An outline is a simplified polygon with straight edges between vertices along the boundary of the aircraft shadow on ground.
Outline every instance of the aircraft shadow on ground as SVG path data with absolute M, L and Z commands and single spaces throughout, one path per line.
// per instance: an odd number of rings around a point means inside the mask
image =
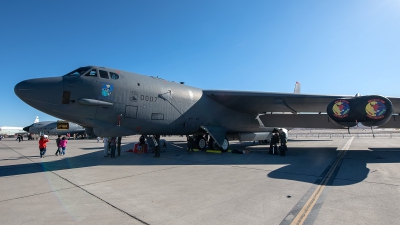
M 161 151 L 161 159 L 154 159 L 152 153 L 140 155 L 126 152 L 131 144 L 121 146 L 121 157 L 114 159 L 103 157 L 103 150 L 98 151 L 74 157 L 66 157 L 60 160 L 54 161 L 2 166 L 0 168 L 0 177 L 37 173 L 49 171 L 56 172 L 62 170 L 99 166 L 105 166 L 128 165 L 136 166 L 179 165 L 220 165 L 235 166 L 274 165 L 287 165 L 271 171 L 264 168 L 267 176 L 270 178 L 300 181 L 310 183 L 316 183 L 319 177 L 323 176 L 328 172 L 329 164 L 334 160 L 338 153 L 337 149 L 333 147 L 317 148 L 290 148 L 285 158 L 278 155 L 269 155 L 265 147 L 259 148 L 257 153 L 253 148 L 251 154 L 239 154 L 225 153 L 217 154 L 202 152 L 195 152 L 191 154 L 186 153 L 186 144 L 178 143 L 173 143 L 183 147 L 183 149 L 172 148 L 172 146 Z M 369 150 L 348 150 L 343 161 L 352 160 L 343 164 L 346 166 L 339 166 L 337 176 L 334 172 L 335 182 L 327 184 L 340 186 L 358 183 L 365 179 L 370 171 L 367 167 L 367 163 L 398 163 L 400 160 L 400 148 L 377 148 Z M 36 161 L 38 160 L 37 156 L 27 156 Z M 342 168 L 346 173 L 339 173 Z M 50 154 L 48 158 L 53 157 L 57 157 Z M 240 145 L 235 147 L 239 149 Z M 80 148 L 86 150 L 89 148 Z

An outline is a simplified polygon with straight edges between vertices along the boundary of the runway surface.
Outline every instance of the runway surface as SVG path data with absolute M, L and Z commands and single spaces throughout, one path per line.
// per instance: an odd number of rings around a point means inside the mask
M 384 135 L 373 138 L 369 136 L 301 136 L 290 138 L 288 145 L 289 150 L 285 157 L 267 154 L 267 145 L 232 142 L 230 149 L 250 150 L 249 154 L 195 152 L 191 154 L 186 153 L 186 142 L 184 136 L 161 137 L 167 141 L 167 148 L 161 150 L 161 158 L 153 158 L 153 154 L 136 154 L 127 152 L 140 137 L 132 136 L 123 138 L 121 156 L 116 158 L 103 157 L 102 143 L 95 140 L 69 140 L 65 156 L 55 156 L 55 139 L 49 142 L 45 159 L 40 159 L 37 141 L 24 141 L 19 143 L 12 138 L 0 140 L 0 212 L 1 224 L 239 224 L 397 224 L 400 219 L 400 137 Z

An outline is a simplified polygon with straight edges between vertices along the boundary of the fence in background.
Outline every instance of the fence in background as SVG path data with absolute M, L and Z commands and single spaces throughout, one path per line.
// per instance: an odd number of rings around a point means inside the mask
M 302 133 L 290 132 L 289 134 L 289 138 L 347 138 L 351 137 L 358 138 L 395 138 L 393 137 L 399 138 L 400 136 L 400 132 L 377 133 L 326 133 Z

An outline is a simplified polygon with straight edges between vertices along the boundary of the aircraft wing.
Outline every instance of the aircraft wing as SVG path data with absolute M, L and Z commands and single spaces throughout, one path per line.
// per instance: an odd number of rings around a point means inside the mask
M 340 98 L 352 98 L 355 96 L 345 95 L 318 95 L 306 94 L 284 93 L 261 92 L 217 90 L 204 90 L 203 93 L 207 96 L 225 106 L 232 109 L 246 113 L 250 113 L 279 112 L 320 112 L 325 113 L 328 105 L 330 103 L 334 100 Z M 393 98 L 389 97 L 389 98 L 393 105 L 394 113 L 400 113 L 400 98 Z
M 283 93 L 256 92 L 242 91 L 230 91 L 208 90 L 203 92 L 204 94 L 225 106 L 232 109 L 243 112 L 248 113 L 280 112 L 326 112 L 327 105 L 334 100 L 338 98 L 349 98 L 355 96 L 335 95 L 313 95 L 305 94 Z

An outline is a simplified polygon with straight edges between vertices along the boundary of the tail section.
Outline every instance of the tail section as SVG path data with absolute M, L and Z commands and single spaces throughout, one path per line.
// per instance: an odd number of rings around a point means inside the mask
M 38 123 L 39 121 L 39 117 L 37 115 L 36 118 L 34 121 L 34 123 Z
M 301 86 L 300 82 L 297 82 L 296 80 L 294 91 L 295 94 L 300 94 L 300 90 L 301 92 L 300 88 Z

